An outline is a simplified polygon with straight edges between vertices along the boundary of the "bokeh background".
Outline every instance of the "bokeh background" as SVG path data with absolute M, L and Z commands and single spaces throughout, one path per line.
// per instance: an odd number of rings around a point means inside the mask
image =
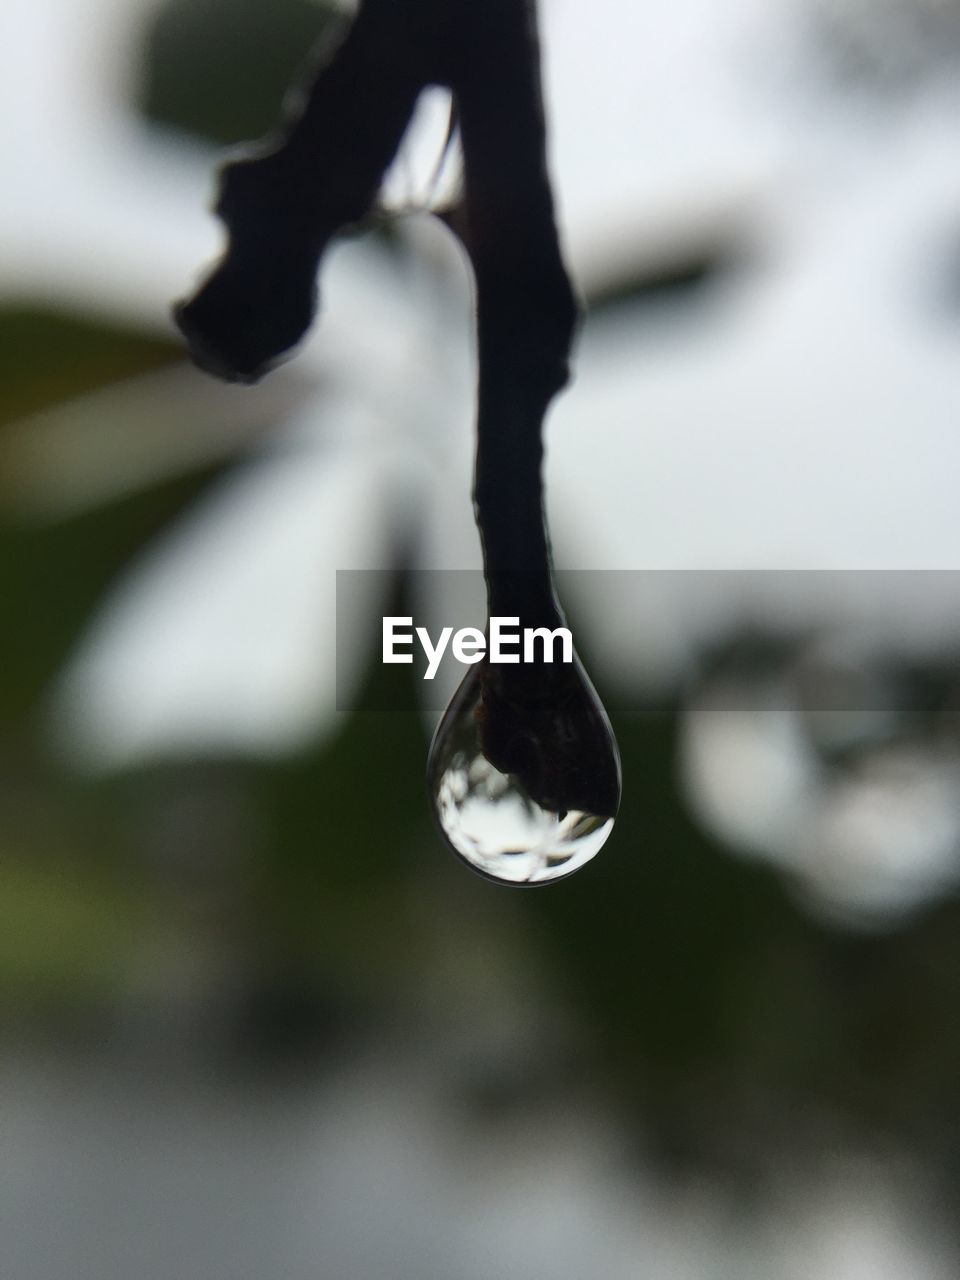
M 8 1280 L 549 1277 L 936 1280 L 957 1275 L 960 802 L 960 511 L 955 500 L 960 446 L 960 8 L 951 0 L 678 0 L 542 0 L 546 87 L 562 234 L 587 310 L 573 383 L 549 420 L 549 504 L 566 607 L 622 745 L 625 802 L 612 839 L 588 869 L 546 890 L 516 894 L 473 877 L 438 843 L 423 791 L 431 722 L 415 677 L 378 663 L 382 612 L 444 617 L 443 574 L 479 564 L 469 504 L 472 361 L 469 282 L 458 250 L 425 208 L 446 119 L 442 94 L 428 97 L 374 224 L 340 243 L 324 266 L 322 322 L 294 360 L 255 389 L 222 387 L 189 367 L 168 315 L 220 248 L 209 206 L 223 148 L 267 133 L 310 47 L 349 15 L 317 0 L 7 0 L 0 56 L 4 179 L 0 215 L 0 1254 Z M 372 569 L 346 624 L 336 617 L 336 571 Z

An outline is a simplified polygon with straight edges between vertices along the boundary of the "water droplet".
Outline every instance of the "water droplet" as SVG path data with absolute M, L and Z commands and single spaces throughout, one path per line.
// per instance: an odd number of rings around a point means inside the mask
M 436 730 L 428 758 L 428 783 L 435 814 L 447 842 L 469 865 L 489 878 L 511 885 L 543 884 L 564 878 L 593 858 L 609 837 L 620 800 L 620 763 L 616 742 L 604 710 L 580 663 L 491 667 L 486 661 L 472 667 L 450 702 Z

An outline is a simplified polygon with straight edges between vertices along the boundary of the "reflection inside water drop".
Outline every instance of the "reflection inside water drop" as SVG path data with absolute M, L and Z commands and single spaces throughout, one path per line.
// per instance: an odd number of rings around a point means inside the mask
M 564 878 L 594 857 L 610 835 L 619 798 L 619 758 L 606 716 L 578 663 L 555 705 L 534 707 L 527 718 L 518 757 L 533 762 L 525 779 L 516 772 L 503 772 L 492 763 L 483 748 L 490 752 L 490 705 L 484 702 L 483 670 L 489 680 L 489 669 L 472 668 L 448 707 L 435 734 L 428 763 L 428 780 L 435 814 L 446 839 L 455 852 L 483 875 L 512 885 L 540 884 Z M 564 807 L 561 794 L 568 796 L 570 807 Z

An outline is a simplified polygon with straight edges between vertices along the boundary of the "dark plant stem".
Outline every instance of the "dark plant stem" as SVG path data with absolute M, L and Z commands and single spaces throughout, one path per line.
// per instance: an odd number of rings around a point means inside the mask
M 465 246 L 475 276 L 478 344 L 478 413 L 474 504 L 483 549 L 490 616 L 517 617 L 521 626 L 555 626 L 563 622 L 553 583 L 542 488 L 543 424 L 549 404 L 568 379 L 568 359 L 579 313 L 560 250 L 547 167 L 535 0 L 365 0 L 354 22 L 275 142 L 225 168 L 217 210 L 230 235 L 226 254 L 194 298 L 176 309 L 176 317 L 198 364 L 225 378 L 255 381 L 299 341 L 313 320 L 319 264 L 331 236 L 369 211 L 422 89 L 433 83 L 450 87 L 460 127 L 465 171 L 464 205 L 448 221 Z M 619 761 L 604 713 L 578 665 L 537 663 L 482 667 L 478 729 L 484 753 L 494 766 L 519 778 L 535 801 L 554 811 L 613 815 L 619 799 Z
M 483 9 L 473 22 L 484 29 L 484 40 L 473 39 L 468 48 L 484 47 L 486 57 L 466 57 L 454 88 L 459 112 L 466 180 L 466 245 L 476 281 L 479 370 L 477 440 L 474 502 L 483 547 L 490 614 L 519 617 L 532 625 L 556 623 L 560 616 L 553 588 L 542 492 L 543 422 L 551 399 L 567 382 L 569 356 L 578 310 L 560 250 L 545 156 L 545 132 L 535 8 L 533 0 L 502 0 Z
M 465 172 L 465 217 L 456 219 L 476 280 L 479 370 L 475 507 L 484 553 L 491 613 L 555 625 L 560 616 L 552 584 L 542 493 L 543 419 L 551 399 L 565 383 L 578 310 L 561 255 L 545 158 L 545 134 L 535 0 L 365 0 L 347 33 L 274 143 L 225 167 L 217 209 L 231 237 L 224 258 L 194 298 L 176 309 L 176 318 L 199 365 L 234 380 L 256 381 L 301 338 L 314 317 L 319 261 L 332 236 L 368 212 L 408 124 L 417 96 L 430 83 L 446 84 L 453 92 L 460 124 Z

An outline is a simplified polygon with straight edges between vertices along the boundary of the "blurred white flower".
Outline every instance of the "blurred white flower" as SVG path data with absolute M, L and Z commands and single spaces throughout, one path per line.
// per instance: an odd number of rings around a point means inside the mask
M 879 706 L 817 712 L 843 724 L 854 742 L 862 734 L 861 749 L 835 767 L 818 756 L 808 720 L 788 680 L 771 680 L 709 681 L 686 703 L 681 720 L 680 763 L 683 785 L 694 813 L 733 847 L 754 859 L 770 862 L 796 885 L 807 905 L 827 919 L 860 926 L 887 926 L 960 885 L 960 749 L 953 738 L 921 742 L 896 733 L 896 722 Z

